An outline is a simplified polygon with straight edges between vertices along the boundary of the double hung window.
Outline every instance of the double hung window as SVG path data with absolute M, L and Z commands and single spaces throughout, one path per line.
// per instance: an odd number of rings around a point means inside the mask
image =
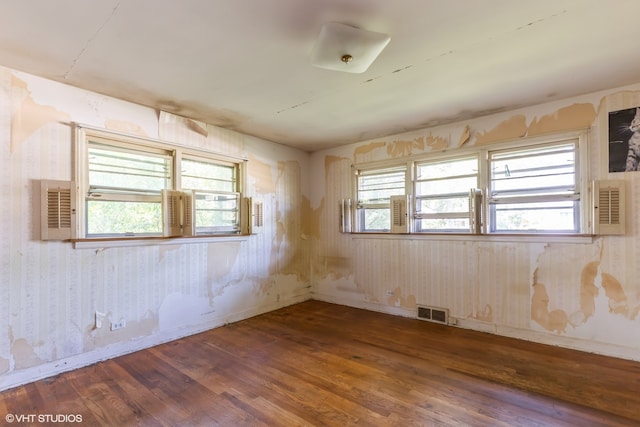
M 392 168 L 365 170 L 359 171 L 357 179 L 357 192 L 356 221 L 359 231 L 368 232 L 387 232 L 391 230 L 391 196 L 398 196 L 406 194 L 406 166 Z
M 489 153 L 490 174 L 488 204 L 489 204 L 490 232 L 555 232 L 576 233 L 580 232 L 580 192 L 576 161 L 577 149 L 577 140 L 517 149 L 493 151 Z
M 110 238 L 161 236 L 183 236 L 229 234 L 241 234 L 243 208 L 241 183 L 243 161 L 141 138 L 120 135 L 78 126 L 76 145 L 76 178 L 80 196 L 79 215 L 80 223 L 78 236 L 82 238 Z
M 238 171 L 236 165 L 232 163 L 201 159 L 190 156 L 183 156 L 181 163 L 181 187 L 186 190 L 192 190 L 195 198 L 195 234 L 232 233 L 239 233 L 241 197 L 238 187 Z
M 423 161 L 415 163 L 415 232 L 468 232 L 472 225 L 472 206 L 470 202 L 470 189 L 476 189 L 479 185 L 479 176 L 478 155 L 473 155 L 440 160 Z
M 552 233 L 573 234 L 588 233 L 591 198 L 585 196 L 589 193 L 589 183 L 581 174 L 581 165 L 586 163 L 584 133 L 572 133 L 474 149 L 460 150 L 460 154 L 451 153 L 407 159 L 397 165 L 387 164 L 383 167 L 356 166 L 356 232 L 393 232 L 395 209 L 394 200 L 406 200 L 407 206 L 402 212 L 409 220 L 408 232 L 417 233 L 472 233 L 476 234 L 499 233 Z
M 161 190 L 170 188 L 172 180 L 171 174 L 173 161 L 170 151 L 157 149 L 153 150 L 126 144 L 113 145 L 105 141 L 93 139 L 88 141 L 87 158 L 88 173 L 85 185 L 86 221 L 86 236 L 91 237 L 100 237 L 114 235 L 154 235 L 162 233 L 161 202 Z

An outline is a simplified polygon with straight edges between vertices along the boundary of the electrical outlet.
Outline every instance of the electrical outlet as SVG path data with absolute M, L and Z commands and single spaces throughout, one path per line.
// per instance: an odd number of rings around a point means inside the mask
M 125 328 L 126 326 L 126 321 L 122 319 L 123 320 L 121 320 L 117 322 L 111 322 L 111 331 L 113 331 Z

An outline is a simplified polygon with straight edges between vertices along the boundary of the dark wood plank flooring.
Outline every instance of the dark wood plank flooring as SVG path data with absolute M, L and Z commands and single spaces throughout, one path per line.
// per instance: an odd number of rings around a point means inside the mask
M 83 421 L 72 425 L 109 426 L 353 426 L 617 426 L 640 425 L 640 363 L 538 344 L 315 301 L 310 301 L 256 317 L 0 393 L 0 414 L 79 414 Z

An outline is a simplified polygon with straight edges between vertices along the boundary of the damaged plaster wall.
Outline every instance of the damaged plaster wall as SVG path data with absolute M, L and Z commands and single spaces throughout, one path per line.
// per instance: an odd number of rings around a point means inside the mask
M 309 205 L 309 182 L 303 171 L 308 170 L 310 158 L 307 153 L 204 123 L 129 103 L 0 67 L 0 183 L 6 201 L 0 207 L 0 278 L 0 389 L 6 388 L 292 304 L 309 298 L 309 254 L 305 215 Z M 205 243 L 90 249 L 74 249 L 70 242 L 40 241 L 39 182 L 43 179 L 71 180 L 73 175 L 72 122 L 173 142 L 186 146 L 247 159 L 246 194 L 264 205 L 264 226 L 253 236 Z M 126 320 L 125 329 L 110 331 L 109 322 Z
M 640 202 L 640 173 L 608 173 L 608 112 L 640 106 L 640 88 L 639 84 L 484 117 L 363 142 L 314 153 L 312 157 L 312 174 L 324 182 L 313 189 L 312 208 L 318 215 L 319 233 L 312 243 L 313 298 L 390 313 L 414 317 L 417 304 L 447 308 L 463 327 L 615 356 L 640 360 L 640 249 L 640 216 L 633 213 Z M 353 198 L 354 178 L 352 168 L 354 164 L 385 161 L 447 150 L 453 154 L 461 147 L 487 147 L 494 143 L 585 129 L 589 132 L 589 179 L 622 179 L 627 181 L 627 232 L 625 236 L 601 236 L 573 241 L 514 238 L 509 241 L 484 238 L 350 235 L 339 233 L 339 199 Z

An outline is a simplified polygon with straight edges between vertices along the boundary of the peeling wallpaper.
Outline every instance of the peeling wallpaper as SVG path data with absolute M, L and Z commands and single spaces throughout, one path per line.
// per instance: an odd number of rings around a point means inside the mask
M 640 251 L 640 216 L 631 213 L 640 206 L 640 173 L 609 174 L 607 167 L 607 112 L 640 105 L 640 85 L 602 92 L 486 117 L 363 142 L 309 154 L 219 127 L 63 85 L 0 67 L 0 189 L 9 199 L 0 209 L 0 390 L 312 298 L 411 317 L 419 303 L 447 308 L 463 327 L 615 356 L 640 360 Z M 400 158 L 576 129 L 589 129 L 590 177 L 625 179 L 629 187 L 628 235 L 599 237 L 588 243 L 565 243 L 557 241 L 434 239 L 392 236 L 374 237 L 338 233 L 338 201 L 352 196 L 352 164 Z M 39 242 L 39 180 L 44 179 L 72 179 L 72 121 L 248 159 L 245 193 L 263 205 L 265 223 L 258 233 L 247 238 L 217 242 L 119 248 L 73 249 L 68 242 Z M 109 331 L 109 321 L 127 320 L 125 329 Z M 103 326 L 96 325 L 96 311 L 103 314 Z
M 6 388 L 238 320 L 308 299 L 310 295 L 308 241 L 303 232 L 304 216 L 309 214 L 308 179 L 302 172 L 308 169 L 309 154 L 205 123 L 146 108 L 0 67 L 0 186 L 9 199 L 0 206 L 0 279 L 0 389 Z M 265 224 L 258 234 L 244 238 L 208 243 L 90 249 L 73 249 L 71 243 L 39 240 L 39 180 L 44 179 L 70 180 L 73 175 L 72 121 L 98 127 L 176 143 L 186 146 L 247 159 L 246 194 L 263 203 Z M 126 328 L 111 331 L 109 322 L 126 320 Z M 96 323 L 96 311 L 102 315 L 102 325 Z
M 462 327 L 614 356 L 640 360 L 640 271 L 639 254 L 640 216 L 632 213 L 640 206 L 640 173 L 608 173 L 608 112 L 640 105 L 640 85 L 633 87 L 611 90 L 452 124 L 420 130 L 318 152 L 312 156 L 312 170 L 324 172 L 324 184 L 313 187 L 311 202 L 322 207 L 317 211 L 320 237 L 312 241 L 313 298 L 393 314 L 414 317 L 417 304 L 447 308 Z M 627 234 L 623 236 L 600 236 L 587 243 L 517 239 L 502 241 L 478 238 L 423 238 L 412 236 L 381 236 L 345 235 L 339 233 L 338 201 L 352 196 L 350 188 L 354 185 L 351 170 L 354 164 L 385 161 L 447 150 L 453 153 L 461 147 L 486 146 L 495 143 L 576 130 L 589 130 L 589 168 L 586 172 L 591 179 L 624 179 L 628 184 Z

